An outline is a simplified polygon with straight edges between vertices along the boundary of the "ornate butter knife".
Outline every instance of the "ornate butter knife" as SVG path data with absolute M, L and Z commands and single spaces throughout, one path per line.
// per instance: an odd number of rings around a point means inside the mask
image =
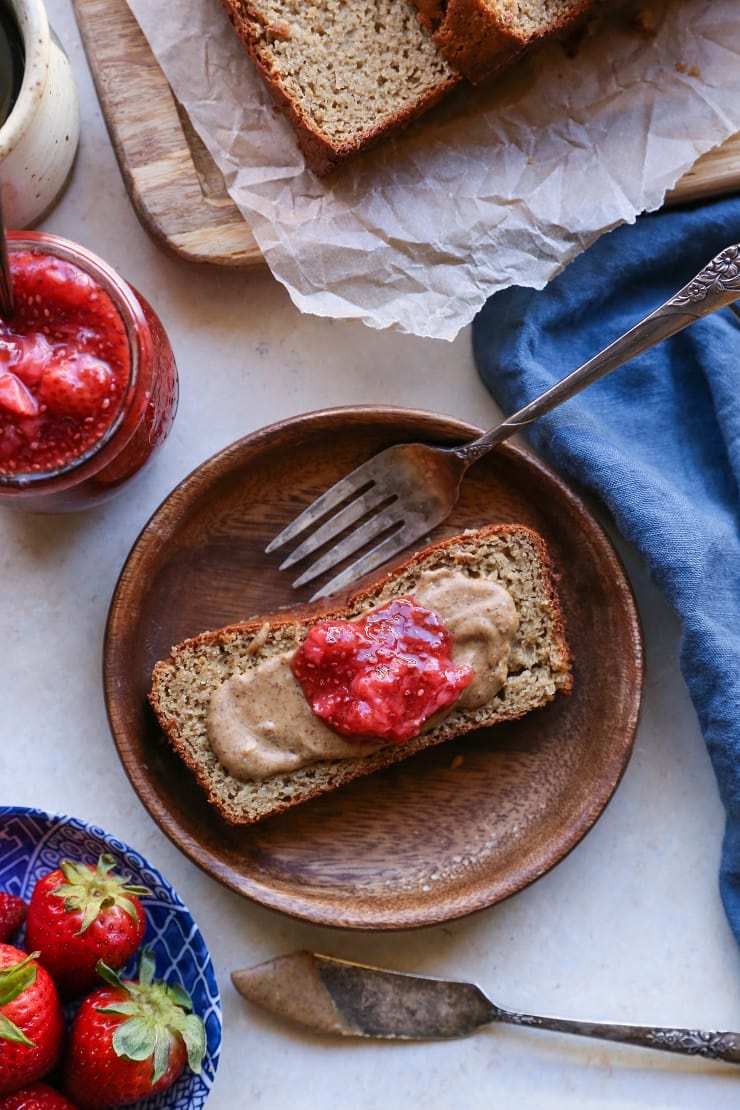
M 573 1034 L 740 1064 L 740 1033 L 587 1022 L 521 1013 L 497 1006 L 473 983 L 388 971 L 302 950 L 255 966 L 232 972 L 232 981 L 239 992 L 250 1001 L 278 1015 L 320 1032 L 361 1037 L 418 1040 L 462 1037 L 489 1023 L 499 1022 Z

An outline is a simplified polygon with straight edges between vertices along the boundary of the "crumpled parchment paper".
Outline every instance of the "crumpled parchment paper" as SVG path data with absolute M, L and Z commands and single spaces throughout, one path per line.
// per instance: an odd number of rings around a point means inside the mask
M 486 87 L 459 93 L 376 150 L 360 157 L 331 179 L 320 181 L 305 169 L 290 126 L 277 112 L 217 0 L 127 0 L 171 86 L 225 178 L 229 193 L 247 220 L 270 269 L 302 311 L 326 317 L 358 319 L 375 328 L 392 328 L 420 336 L 453 339 L 493 292 L 514 284 L 540 288 L 605 230 L 660 206 L 666 194 L 700 156 L 740 130 L 740 19 L 736 0 L 646 0 L 642 28 L 624 21 L 585 36 L 572 54 L 555 44 L 519 64 L 516 71 Z

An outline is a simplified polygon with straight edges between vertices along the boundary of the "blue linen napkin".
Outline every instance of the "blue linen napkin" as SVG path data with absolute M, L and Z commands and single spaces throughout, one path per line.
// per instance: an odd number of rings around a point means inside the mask
M 651 576 L 677 613 L 681 624 L 680 665 L 706 741 L 727 816 L 719 876 L 721 896 L 735 937 L 740 941 L 740 325 L 730 309 L 723 308 L 637 358 L 536 422 L 527 433 L 536 447 L 561 472 L 597 494 L 611 511 L 619 531 L 641 554 Z M 512 413 L 609 343 L 678 290 L 726 246 L 740 243 L 740 198 L 734 197 L 687 209 L 662 211 L 606 233 L 540 292 L 518 287 L 493 295 L 475 319 L 472 330 L 474 356 L 480 376 L 505 414 Z

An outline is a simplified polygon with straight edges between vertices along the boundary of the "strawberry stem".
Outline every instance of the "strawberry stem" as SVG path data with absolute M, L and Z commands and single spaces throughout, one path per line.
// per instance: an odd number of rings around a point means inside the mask
M 77 935 L 83 934 L 103 911 L 117 905 L 138 923 L 139 915 L 131 896 L 142 897 L 152 894 L 149 889 L 141 885 L 129 883 L 129 878 L 110 874 L 117 863 L 111 855 L 104 853 L 99 858 L 95 868 L 76 861 L 64 860 L 59 865 L 65 880 L 51 892 L 63 900 L 68 912 L 82 912 L 82 921 Z
M 144 948 L 139 957 L 139 981 L 124 980 L 100 960 L 97 965 L 98 972 L 105 981 L 124 992 L 121 998 L 97 1009 L 102 1013 L 118 1014 L 127 1017 L 113 1032 L 112 1043 L 115 1053 L 125 1059 L 141 1061 L 151 1057 L 153 1062 L 152 1083 L 156 1083 L 167 1069 L 173 1045 L 179 1037 L 185 1045 L 189 1066 L 194 1073 L 199 1073 L 206 1048 L 205 1026 L 201 1018 L 192 1013 L 192 1001 L 181 985 L 170 985 L 154 979 L 155 961 L 152 951 Z

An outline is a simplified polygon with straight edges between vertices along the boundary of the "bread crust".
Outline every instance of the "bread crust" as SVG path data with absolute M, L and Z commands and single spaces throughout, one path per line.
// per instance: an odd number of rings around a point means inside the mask
M 345 604 L 309 615 L 284 611 L 200 634 L 172 648 L 168 657 L 154 666 L 149 700 L 167 740 L 204 788 L 210 802 L 230 824 L 250 824 L 403 760 L 431 746 L 503 720 L 512 720 L 572 689 L 571 661 L 557 589 L 557 578 L 543 539 L 533 531 L 520 525 L 491 525 L 437 542 L 415 553 L 394 569 L 348 598 Z M 502 691 L 517 689 L 510 697 L 500 691 L 492 703 L 475 711 L 453 711 L 440 726 L 401 745 L 392 744 L 367 755 L 339 760 L 326 760 L 254 784 L 234 779 L 217 760 L 206 738 L 206 715 L 211 691 L 223 680 L 269 655 L 297 647 L 312 624 L 323 618 L 350 618 L 392 597 L 413 591 L 413 583 L 423 570 L 439 567 L 467 568 L 474 576 L 495 563 L 500 569 L 501 585 L 527 563 L 526 573 L 535 584 L 536 620 L 541 622 L 543 684 L 535 688 L 531 658 L 524 661 L 521 676 L 509 677 Z M 249 644 L 258 645 L 249 659 Z

